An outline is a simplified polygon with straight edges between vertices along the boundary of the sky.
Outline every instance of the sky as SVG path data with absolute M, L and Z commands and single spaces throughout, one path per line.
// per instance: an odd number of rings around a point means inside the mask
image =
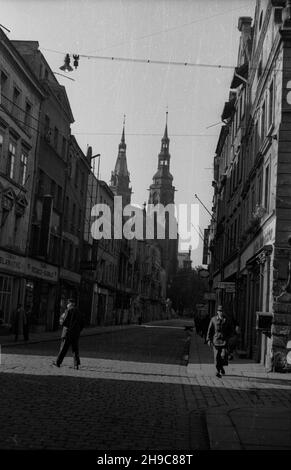
M 92 146 L 93 154 L 101 153 L 100 177 L 108 183 L 114 168 L 121 136 L 124 114 L 126 118 L 125 129 L 127 148 L 127 160 L 133 192 L 132 203 L 141 204 L 148 200 L 148 190 L 157 167 L 159 153 L 165 126 L 166 111 L 168 110 L 168 131 L 170 140 L 171 170 L 176 190 L 175 199 L 176 204 L 197 204 L 196 195 L 211 212 L 213 192 L 213 159 L 221 126 L 220 118 L 224 103 L 228 100 L 229 88 L 233 72 L 233 68 L 194 67 L 126 62 L 80 57 L 78 69 L 67 73 L 67 78 L 56 75 L 59 83 L 65 85 L 75 120 L 71 129 L 84 153 L 88 145 Z M 63 65 L 65 53 L 104 56 L 219 65 L 236 66 L 240 33 L 237 28 L 239 16 L 254 16 L 255 0 L 0 0 L 1 24 L 12 31 L 6 35 L 12 40 L 34 40 L 39 41 L 40 49 L 54 72 L 64 73 L 58 68 Z M 203 241 L 199 238 L 199 245 L 192 250 L 193 267 L 202 264 Z M 211 217 L 200 204 L 199 211 L 199 226 L 202 231 L 208 226 Z

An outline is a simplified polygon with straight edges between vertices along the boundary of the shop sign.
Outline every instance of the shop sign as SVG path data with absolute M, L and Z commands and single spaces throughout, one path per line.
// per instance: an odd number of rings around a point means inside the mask
M 272 241 L 273 237 L 273 229 L 272 225 L 271 227 L 269 226 L 259 237 L 256 241 L 254 245 L 254 253 L 255 253 L 265 245 L 271 241 Z
M 20 274 L 24 274 L 25 268 L 25 263 L 26 259 L 25 258 L 0 250 L 0 272 L 2 269 L 15 273 Z
M 235 282 L 219 282 L 218 284 L 218 288 L 223 289 L 235 289 Z
M 81 278 L 80 274 L 73 272 L 70 271 L 62 268 L 60 272 L 60 277 L 66 280 L 71 281 L 75 283 L 80 284 L 81 280 Z
M 216 298 L 216 294 L 211 292 L 208 292 L 204 293 L 204 300 L 208 300 L 209 301 L 214 300 L 215 302 Z
M 224 268 L 224 278 L 227 278 L 236 273 L 238 269 L 238 259 L 236 259 Z
M 48 281 L 53 282 L 57 282 L 58 280 L 58 268 L 56 267 L 40 261 L 32 259 L 28 258 L 30 259 L 27 259 L 26 271 L 26 275 L 39 278 Z

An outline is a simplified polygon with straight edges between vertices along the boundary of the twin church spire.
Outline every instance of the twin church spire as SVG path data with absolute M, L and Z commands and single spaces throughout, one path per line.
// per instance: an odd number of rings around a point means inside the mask
M 175 189 L 172 185 L 173 176 L 170 173 L 170 161 L 169 146 L 170 140 L 168 136 L 168 110 L 166 113 L 166 121 L 164 133 L 161 142 L 161 150 L 158 156 L 158 169 L 153 178 L 153 183 L 150 187 L 149 203 L 159 203 L 166 204 L 174 202 L 174 193 Z M 125 129 L 125 115 L 124 118 L 121 139 L 118 150 L 118 154 L 114 170 L 111 175 L 110 186 L 115 195 L 121 195 L 123 199 L 123 205 L 130 204 L 132 191 L 130 184 L 130 174 L 128 170 L 126 154 Z

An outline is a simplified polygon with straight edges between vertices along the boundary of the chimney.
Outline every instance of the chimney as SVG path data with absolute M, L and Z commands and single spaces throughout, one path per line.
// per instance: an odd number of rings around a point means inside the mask
M 238 30 L 243 34 L 247 33 L 248 34 L 250 33 L 251 29 L 252 18 L 251 17 L 247 17 L 244 16 L 240 17 L 239 16 L 238 25 Z

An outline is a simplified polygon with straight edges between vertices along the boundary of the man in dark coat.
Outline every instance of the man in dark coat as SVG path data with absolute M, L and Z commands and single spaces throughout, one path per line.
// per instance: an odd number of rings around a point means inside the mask
M 61 344 L 60 351 L 57 358 L 56 362 L 52 363 L 59 368 L 70 346 L 72 347 L 72 351 L 74 355 L 74 368 L 78 369 L 80 364 L 79 351 L 79 339 L 81 331 L 84 326 L 84 321 L 83 316 L 76 306 L 74 298 L 68 300 L 67 308 L 65 312 L 62 316 L 61 322 L 63 327 L 61 339 Z
M 221 374 L 225 375 L 225 371 L 223 365 L 226 365 L 227 349 L 228 344 L 228 340 L 230 333 L 230 325 L 228 319 L 224 315 L 223 311 L 222 306 L 218 306 L 217 315 L 211 318 L 208 329 L 207 336 L 207 341 L 210 346 L 213 346 L 214 356 L 214 361 L 217 372 L 216 376 L 221 378 Z

